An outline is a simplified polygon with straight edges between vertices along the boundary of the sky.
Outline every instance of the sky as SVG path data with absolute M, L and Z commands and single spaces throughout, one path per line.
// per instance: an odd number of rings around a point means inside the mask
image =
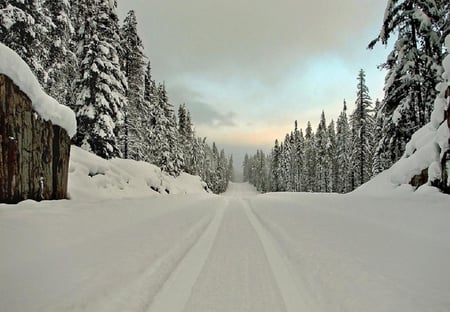
M 128 10 L 135 10 L 138 20 L 138 29 L 151 64 L 154 79 L 166 84 L 170 102 L 175 106 L 185 103 L 191 113 L 197 135 L 208 138 L 208 142 L 215 142 L 229 154 L 233 154 L 237 170 L 245 153 L 254 154 L 258 148 L 268 152 L 276 139 L 284 139 L 285 134 L 293 129 L 295 119 L 303 130 L 309 120 L 316 130 L 322 109 L 328 121 L 336 120 L 346 98 L 350 112 L 354 107 L 358 71 L 363 68 L 366 72 L 366 80 L 372 99 L 382 98 L 385 72 L 379 70 L 376 66 L 384 62 L 389 51 L 384 46 L 378 46 L 373 50 L 367 50 L 367 44 L 378 35 L 383 18 L 386 1 L 380 0 L 241 0 L 237 1 L 229 0 L 119 0 L 119 15 L 123 18 Z

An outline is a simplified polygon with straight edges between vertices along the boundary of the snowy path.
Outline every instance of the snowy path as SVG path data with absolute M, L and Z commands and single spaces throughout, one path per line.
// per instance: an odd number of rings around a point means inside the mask
M 224 196 L 200 195 L 183 195 L 107 201 L 65 201 L 54 203 L 23 203 L 17 206 L 0 206 L 0 311 L 115 311 L 170 312 L 253 311 L 257 312 L 330 311 L 448 311 L 450 307 L 450 212 L 447 196 L 401 194 L 384 198 L 365 195 L 275 194 L 258 195 L 248 184 L 232 184 Z

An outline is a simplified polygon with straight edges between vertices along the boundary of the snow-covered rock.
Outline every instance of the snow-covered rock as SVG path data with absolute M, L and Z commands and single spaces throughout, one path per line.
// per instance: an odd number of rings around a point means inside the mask
M 0 43 L 0 73 L 4 74 L 14 81 L 27 96 L 31 99 L 33 109 L 45 120 L 49 120 L 54 124 L 60 126 L 66 130 L 70 137 L 74 136 L 76 132 L 76 120 L 74 112 L 68 107 L 60 104 L 54 99 L 45 93 L 37 79 L 27 64 L 21 59 L 19 55 L 2 43 Z

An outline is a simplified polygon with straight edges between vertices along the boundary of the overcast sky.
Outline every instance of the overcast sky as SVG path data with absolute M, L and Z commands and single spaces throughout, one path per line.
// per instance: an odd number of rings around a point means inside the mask
M 184 102 L 190 110 L 199 136 L 206 136 L 211 144 L 213 140 L 239 160 L 244 152 L 254 153 L 257 148 L 268 150 L 276 138 L 282 139 L 297 120 L 302 129 L 310 119 L 315 131 L 322 109 L 326 112 L 327 122 L 338 117 L 344 97 L 352 111 L 356 93 L 356 79 L 359 69 L 363 68 L 367 74 L 367 83 L 372 99 L 381 98 L 385 72 L 378 71 L 377 66 L 385 60 L 388 51 L 383 46 L 371 51 L 366 49 L 368 42 L 376 36 L 381 26 L 386 0 L 238 0 L 119 0 L 119 13 L 122 18 L 128 10 L 134 9 L 138 18 L 139 30 L 145 46 L 146 53 L 152 64 L 154 78 L 158 81 L 165 81 L 171 103 L 177 106 Z

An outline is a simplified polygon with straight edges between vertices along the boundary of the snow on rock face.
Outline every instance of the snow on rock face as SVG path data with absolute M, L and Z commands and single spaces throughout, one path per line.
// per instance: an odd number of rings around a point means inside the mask
M 444 72 L 442 76 L 443 82 L 435 86 L 439 93 L 435 101 L 435 106 L 429 123 L 417 131 L 412 137 L 406 148 L 404 156 L 391 169 L 391 182 L 395 184 L 407 184 L 415 175 L 420 174 L 421 170 L 428 168 L 429 181 L 433 181 L 441 176 L 439 160 L 442 156 L 443 152 L 449 148 L 448 141 L 450 134 L 447 124 L 443 123 L 444 117 L 444 113 L 447 108 L 448 99 L 445 98 L 445 92 L 450 86 L 450 53 L 443 61 Z M 448 52 L 450 50 L 450 35 L 448 35 L 445 40 Z
M 37 79 L 27 64 L 12 50 L 0 42 L 0 73 L 4 74 L 11 78 L 31 100 L 33 109 L 45 120 L 49 120 L 55 125 L 57 125 L 65 129 L 70 137 L 74 136 L 76 132 L 76 120 L 74 112 L 68 107 L 60 104 L 54 99 L 45 93 Z

